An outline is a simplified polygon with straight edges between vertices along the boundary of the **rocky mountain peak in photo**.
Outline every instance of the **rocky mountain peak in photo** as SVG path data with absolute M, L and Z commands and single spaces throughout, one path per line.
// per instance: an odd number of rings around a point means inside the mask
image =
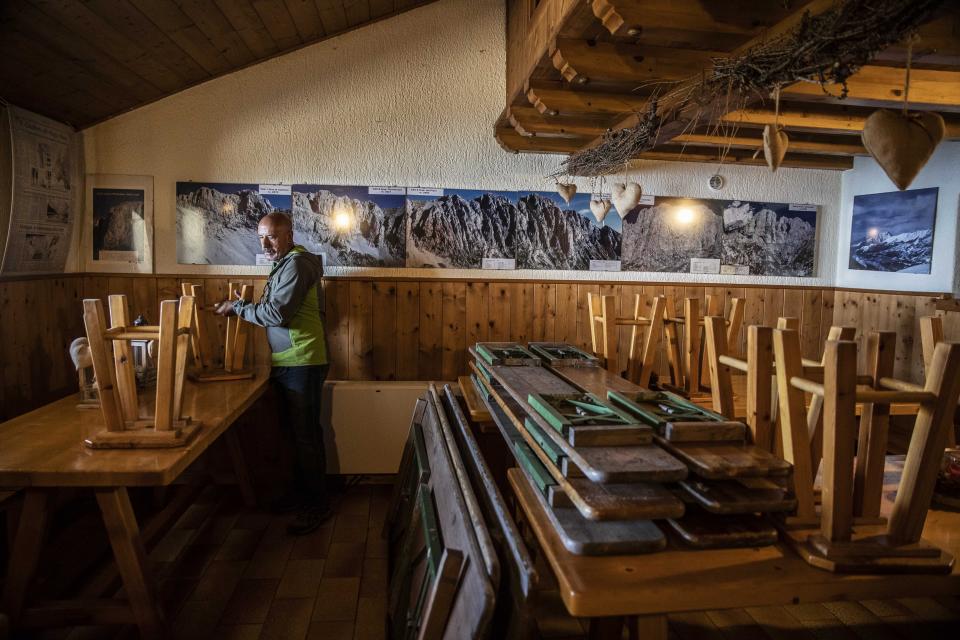
M 311 251 L 326 255 L 326 264 L 334 266 L 365 266 L 398 267 L 404 265 L 405 249 L 405 211 L 403 206 L 382 208 L 376 202 L 338 195 L 322 189 L 314 192 L 293 192 L 292 216 L 296 241 Z M 347 229 L 337 229 L 334 224 L 336 214 L 342 211 L 348 212 L 351 222 Z
M 637 209 L 624 219 L 622 270 L 670 272 L 689 272 L 690 258 L 721 258 L 722 217 L 705 204 L 697 203 L 685 207 L 691 211 L 689 220 L 679 215 L 679 206 L 670 202 L 658 203 L 653 206 Z
M 849 269 L 895 272 L 930 273 L 933 239 L 933 232 L 930 228 L 893 235 L 882 231 L 851 242 L 849 265 Z
M 537 194 L 530 194 L 519 199 L 517 207 L 517 234 L 516 255 L 518 268 L 541 269 L 589 269 L 590 260 L 620 260 L 621 234 L 608 226 L 600 226 L 575 211 L 562 209 L 552 200 Z
M 407 267 L 481 268 L 483 258 L 513 258 L 516 223 L 516 208 L 505 196 L 489 193 L 468 200 L 455 193 L 430 200 L 408 199 L 407 214 L 408 233 L 406 241 Z
M 737 228 L 724 234 L 722 242 L 722 264 L 749 265 L 751 275 L 809 276 L 813 274 L 815 249 L 815 227 L 799 217 L 780 216 L 769 208 L 761 208 L 752 210 L 752 215 Z M 756 203 L 745 203 L 756 207 Z

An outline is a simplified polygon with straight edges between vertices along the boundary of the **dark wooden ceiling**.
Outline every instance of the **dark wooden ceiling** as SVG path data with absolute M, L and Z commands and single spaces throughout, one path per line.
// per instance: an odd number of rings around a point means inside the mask
M 210 79 L 433 1 L 429 0 L 0 0 L 0 98 L 80 129 Z

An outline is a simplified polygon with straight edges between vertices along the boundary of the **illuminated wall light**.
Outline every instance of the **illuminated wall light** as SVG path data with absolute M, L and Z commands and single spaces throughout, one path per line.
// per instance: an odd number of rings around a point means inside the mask
M 345 231 L 349 229 L 352 223 L 352 216 L 346 209 L 339 209 L 334 213 L 333 220 L 333 224 L 334 228 L 340 231 Z
M 681 226 L 686 226 L 691 224 L 695 218 L 695 213 L 692 208 L 684 206 L 677 209 L 674 215 L 674 222 Z
M 871 239 L 876 239 L 879 235 L 879 229 L 875 227 L 868 229 L 867 233 L 867 237 Z

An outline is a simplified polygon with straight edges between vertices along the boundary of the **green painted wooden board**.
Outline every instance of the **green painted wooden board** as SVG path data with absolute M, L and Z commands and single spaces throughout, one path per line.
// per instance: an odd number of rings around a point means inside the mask
M 515 366 L 540 366 L 541 359 L 532 353 L 519 343 L 505 342 L 478 342 L 475 346 L 476 352 L 480 358 L 490 365 Z
M 599 358 L 566 343 L 544 342 L 528 342 L 529 350 L 539 357 L 550 366 L 556 366 L 595 367 L 599 366 Z

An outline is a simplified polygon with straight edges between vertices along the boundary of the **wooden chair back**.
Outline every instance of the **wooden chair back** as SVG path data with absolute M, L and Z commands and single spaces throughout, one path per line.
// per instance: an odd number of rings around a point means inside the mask
M 667 342 L 667 359 L 673 385 L 684 389 L 691 394 L 698 393 L 706 383 L 709 387 L 712 374 L 708 363 L 705 373 L 703 369 L 706 358 L 705 337 L 706 333 L 706 317 L 724 315 L 722 297 L 708 294 L 702 308 L 699 298 L 684 298 L 684 316 L 680 318 L 664 316 L 664 331 Z M 728 344 L 736 344 L 742 324 L 745 307 L 745 298 L 731 298 L 729 310 L 724 320 L 724 325 Z M 683 324 L 683 356 L 680 355 L 680 342 L 677 329 L 678 324 Z M 668 297 L 666 307 L 670 312 L 674 309 L 672 299 Z M 701 308 L 706 309 L 706 314 L 701 315 Z

